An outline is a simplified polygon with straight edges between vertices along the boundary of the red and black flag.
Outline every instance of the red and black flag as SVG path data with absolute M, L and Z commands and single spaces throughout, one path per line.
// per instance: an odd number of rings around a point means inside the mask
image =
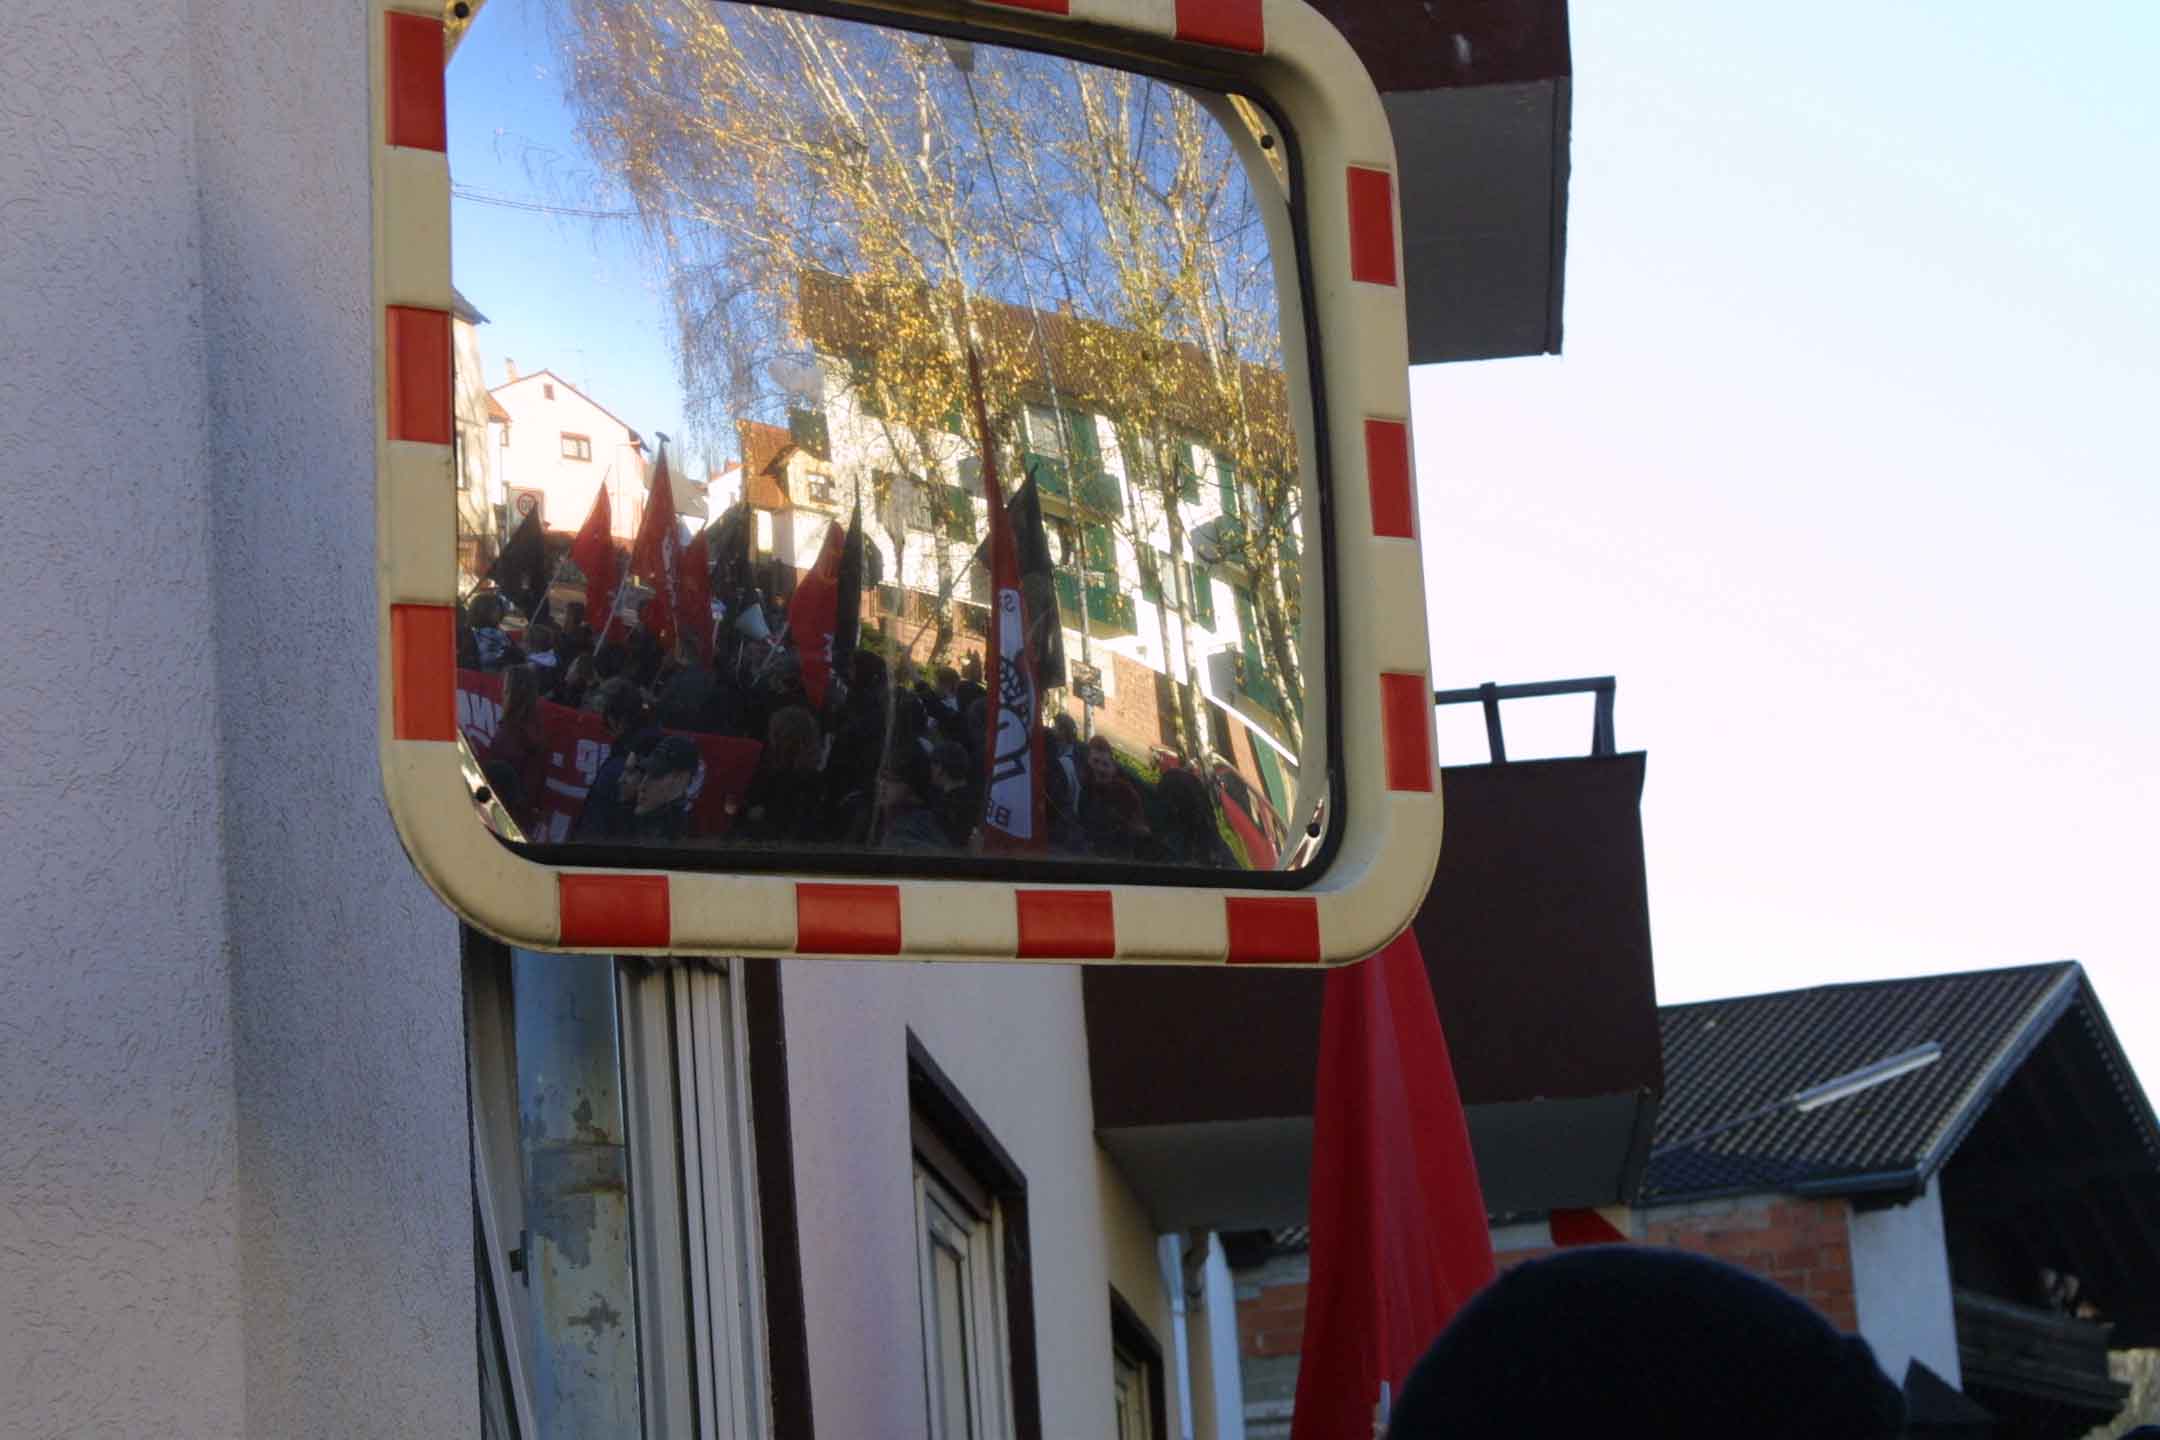
M 984 758 L 985 776 L 982 827 L 985 849 L 1006 851 L 1044 849 L 1048 839 L 1043 782 L 1043 740 L 1040 722 L 1041 693 L 1030 636 L 1029 615 L 1015 530 L 997 473 L 995 441 L 988 423 L 979 360 L 971 349 L 969 357 L 971 397 L 989 516 L 988 550 L 992 577 L 992 612 L 988 635 L 986 675 L 991 678 L 991 713 Z

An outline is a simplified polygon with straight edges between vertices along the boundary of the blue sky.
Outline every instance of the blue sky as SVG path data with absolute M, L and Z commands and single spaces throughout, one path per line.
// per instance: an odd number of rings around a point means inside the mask
M 1671 1001 L 1813 983 L 2074 958 L 2084 961 L 2149 1087 L 2160 1091 L 2160 646 L 2160 563 L 2159 337 L 2160 93 L 2147 72 L 2160 48 L 2160 12 L 2143 0 L 2106 0 L 2058 16 L 1996 3 L 1738 8 L 1698 0 L 1572 6 L 1576 74 L 1564 356 L 1413 371 L 1421 511 L 1437 685 L 1616 674 L 1620 744 L 1650 754 L 1644 817 L 1660 996 Z M 481 334 L 491 365 L 552 366 L 643 428 L 681 432 L 664 305 L 641 281 L 632 230 L 460 202 L 455 209 L 457 281 L 494 323 Z M 544 30 L 514 0 L 492 0 L 451 69 L 453 177 L 463 187 L 609 209 L 576 159 Z M 1587 700 L 1510 706 L 1511 754 L 1580 753 L 1590 730 Z M 1443 718 L 1443 759 L 1481 759 L 1482 725 L 1471 710 Z M 600 280 L 610 303 L 580 307 Z

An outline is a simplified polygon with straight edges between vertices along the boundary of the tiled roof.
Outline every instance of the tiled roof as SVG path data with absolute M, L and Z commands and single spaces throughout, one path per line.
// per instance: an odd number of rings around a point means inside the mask
M 1831 986 L 1660 1008 L 1666 1085 L 1642 1196 L 1644 1204 L 1749 1191 L 1862 1189 L 1889 1176 L 1929 1176 L 1942 1165 L 2019 1063 L 2082 992 L 2082 970 L 2073 961 L 1961 974 Z M 1787 1096 L 1931 1041 L 1941 1045 L 1940 1061 L 1804 1114 L 1788 1108 L 1708 1136 L 1708 1132 Z

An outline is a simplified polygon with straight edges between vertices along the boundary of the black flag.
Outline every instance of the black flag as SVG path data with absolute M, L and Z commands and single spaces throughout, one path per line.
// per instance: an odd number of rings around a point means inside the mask
M 860 498 L 858 494 L 843 546 L 837 588 L 836 614 L 833 636 L 833 660 L 835 671 L 845 677 L 851 674 L 851 656 L 859 640 L 865 555 Z
M 552 623 L 547 598 L 549 577 L 543 526 L 536 508 L 526 513 L 498 555 L 485 578 L 520 609 L 531 623 Z
M 1048 543 L 1034 469 L 1030 467 L 1023 483 L 1012 498 L 1008 512 L 1014 524 L 1016 547 L 1022 583 L 1034 629 L 1032 638 L 1037 684 L 1045 689 L 1060 688 L 1067 683 L 1061 621 L 1056 597 L 1056 572 Z

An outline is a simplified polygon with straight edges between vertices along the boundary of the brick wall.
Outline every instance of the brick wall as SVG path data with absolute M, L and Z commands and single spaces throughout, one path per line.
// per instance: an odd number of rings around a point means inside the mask
M 1839 1330 L 1856 1333 L 1859 1328 L 1854 1294 L 1848 1201 L 1838 1198 L 1813 1200 L 1778 1196 L 1752 1196 L 1635 1212 L 1632 1229 L 1637 1241 L 1709 1255 L 1752 1272 L 1816 1307 Z M 1279 1417 L 1286 1423 L 1301 1348 L 1309 1259 L 1304 1253 L 1270 1258 L 1262 1267 L 1235 1275 L 1240 1353 L 1251 1440 L 1270 1440 L 1275 1431 L 1265 1428 Z M 1496 1265 L 1501 1270 L 1557 1253 L 1550 1245 L 1522 1245 L 1511 1232 L 1530 1232 L 1531 1226 L 1496 1231 Z
M 1849 1228 L 1849 1203 L 1841 1198 L 1748 1197 L 1640 1212 L 1636 1220 L 1642 1240 L 1713 1256 L 1748 1270 L 1815 1306 L 1841 1331 L 1858 1331 Z

